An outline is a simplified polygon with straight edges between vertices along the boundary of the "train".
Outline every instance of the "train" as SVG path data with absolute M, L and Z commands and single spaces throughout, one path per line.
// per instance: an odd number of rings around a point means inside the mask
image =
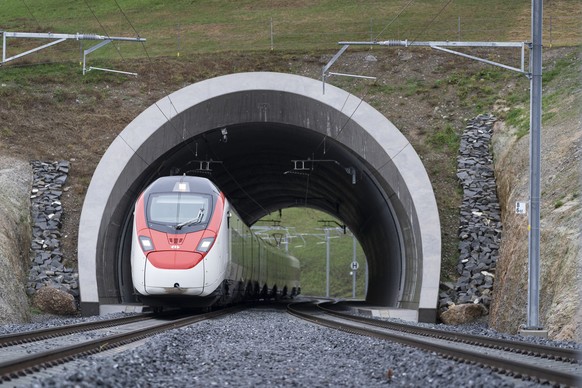
M 300 293 L 300 265 L 298 260 L 256 235 L 237 213 L 223 192 L 210 180 L 204 177 L 183 175 L 159 177 L 138 196 L 134 209 L 131 256 L 131 270 L 133 287 L 140 302 L 158 312 L 166 307 L 189 308 L 205 308 L 233 304 L 241 301 L 293 297 Z

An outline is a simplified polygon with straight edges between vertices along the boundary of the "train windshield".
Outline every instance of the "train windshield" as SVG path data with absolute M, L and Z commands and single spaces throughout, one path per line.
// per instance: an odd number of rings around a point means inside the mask
M 148 210 L 148 218 L 149 222 L 166 224 L 170 224 L 178 229 L 189 226 L 194 225 L 206 224 L 210 218 L 212 210 L 212 196 L 193 193 L 179 193 L 173 192 L 171 193 L 158 193 L 150 195 Z

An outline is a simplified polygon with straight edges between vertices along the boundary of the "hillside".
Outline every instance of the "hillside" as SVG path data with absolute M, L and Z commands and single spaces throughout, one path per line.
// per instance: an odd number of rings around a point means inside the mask
M 549 333 L 552 338 L 582 340 L 582 324 L 579 299 L 582 281 L 581 260 L 581 224 L 582 208 L 580 198 L 581 191 L 582 109 L 582 70 L 579 50 L 565 55 L 550 52 L 546 56 L 546 72 L 543 78 L 544 85 L 542 142 L 541 215 L 540 270 L 540 323 Z M 499 331 L 515 332 L 526 322 L 527 288 L 528 239 L 527 217 L 516 214 L 513 209 L 515 202 L 527 200 L 529 191 L 528 144 L 527 128 L 519 119 L 512 125 L 502 122 L 497 124 L 494 140 L 495 164 L 498 181 L 498 193 L 503 206 L 504 235 L 501 246 L 501 259 L 498 264 L 495 293 L 496 297 L 492 306 L 490 324 Z M 527 120 L 526 114 L 522 119 Z
M 5 153 L 26 159 L 71 160 L 70 189 L 62 200 L 66 211 L 63 223 L 67 237 L 62 248 L 70 265 L 76 261 L 76 231 L 84 194 L 95 166 L 112 140 L 134 117 L 158 99 L 192 82 L 232 72 L 235 65 L 237 71 L 254 71 L 265 70 L 297 73 L 316 78 L 332 54 L 286 53 L 275 52 L 250 54 L 213 54 L 188 58 L 147 60 L 135 63 L 141 76 L 134 78 L 93 72 L 84 77 L 78 73 L 74 65 L 54 64 L 23 68 L 5 68 L 0 74 L 2 99 L 7 102 L 2 107 L 1 147 Z M 341 78 L 331 79 L 337 85 L 360 96 L 390 119 L 410 140 L 425 162 L 437 196 L 443 228 L 444 258 L 444 278 L 453 277 L 456 262 L 459 192 L 455 172 L 458 134 L 464 127 L 464 121 L 483 111 L 498 98 L 497 90 L 507 94 L 526 88 L 527 79 L 489 67 L 448 55 L 421 49 L 392 51 L 378 50 L 345 53 L 337 67 L 350 70 L 358 74 L 373 74 L 380 77 L 376 82 Z M 365 60 L 372 53 L 378 60 L 372 62 Z M 492 80 L 487 85 L 482 79 Z
M 124 14 L 115 5 L 102 2 L 91 11 L 87 8 L 54 0 L 27 11 L 21 2 L 9 1 L 0 17 L 0 29 L 75 32 L 79 30 L 132 37 L 136 30 L 149 39 L 145 48 L 126 44 L 111 47 L 91 57 L 91 64 L 140 73 L 137 78 L 91 71 L 84 77 L 75 61 L 79 44 L 70 42 L 0 68 L 0 153 L 24 160 L 70 160 L 69 188 L 64 197 L 63 250 L 67 264 L 75 266 L 76 261 L 78 221 L 85 192 L 95 166 L 110 143 L 135 116 L 160 98 L 189 84 L 215 76 L 241 71 L 281 71 L 320 79 L 322 67 L 337 50 L 336 40 L 343 39 L 429 37 L 436 39 L 477 38 L 484 40 L 493 36 L 514 40 L 527 39 L 529 32 L 529 1 L 492 2 L 488 14 L 477 12 L 473 1 L 459 1 L 422 33 L 406 25 L 426 25 L 438 11 L 438 7 L 418 7 L 407 10 L 399 20 L 380 34 L 385 25 L 378 20 L 392 20 L 404 4 L 388 6 L 385 2 L 374 2 L 369 8 L 348 7 L 348 2 L 316 2 L 311 7 L 299 2 L 242 1 L 237 9 L 228 1 L 218 13 L 210 1 L 197 2 L 196 12 L 190 17 L 158 1 L 150 0 L 147 15 L 137 1 L 121 2 Z M 393 122 L 413 144 L 426 166 L 437 197 L 443 231 L 443 281 L 456 278 L 458 214 L 460 193 L 455 172 L 458 137 L 467 119 L 491 110 L 512 129 L 508 136 L 518 149 L 526 149 L 523 124 L 527 122 L 528 82 L 526 78 L 497 68 L 428 49 L 363 47 L 349 49 L 335 65 L 337 71 L 379 77 L 376 81 L 332 77 L 330 82 L 363 98 Z M 552 44 L 571 45 L 580 41 L 580 28 L 576 26 L 582 13 L 579 1 L 554 1 L 546 10 L 545 17 L 553 16 Z M 564 80 L 556 88 L 575 85 L 568 93 L 575 95 L 580 91 L 576 76 L 556 60 L 575 52 L 575 48 L 547 48 L 545 72 L 554 72 L 554 78 Z M 498 50 L 480 53 L 503 63 L 517 64 L 517 53 Z M 544 120 L 563 116 L 559 98 L 554 96 L 554 104 Z M 273 51 L 267 20 L 272 17 L 275 26 Z M 557 163 L 565 157 L 549 147 L 547 151 Z M 549 206 L 576 198 L 555 196 Z M 16 51 L 29 47 L 29 41 L 9 46 Z M 176 1 L 171 7 L 190 7 L 192 2 Z M 507 163 L 524 166 L 522 154 L 519 159 Z M 576 125 L 576 120 L 563 124 L 570 128 Z M 292 20 L 303 20 L 293 28 Z M 559 187 L 552 190 L 558 193 L 565 190 Z M 351 11 L 332 12 L 341 8 Z M 574 182 L 573 176 L 563 181 Z M 517 14 L 519 22 L 511 22 Z M 570 209 L 561 205 L 555 209 Z

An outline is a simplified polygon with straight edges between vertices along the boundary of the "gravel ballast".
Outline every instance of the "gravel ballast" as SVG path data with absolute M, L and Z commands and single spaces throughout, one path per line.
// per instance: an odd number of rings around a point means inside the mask
M 141 346 L 107 356 L 95 355 L 65 366 L 57 375 L 39 378 L 31 385 L 38 387 L 58 386 L 75 387 L 109 386 L 114 387 L 149 387 L 153 386 L 176 387 L 201 386 L 269 386 L 351 387 L 360 386 L 475 386 L 524 387 L 539 386 L 534 382 L 524 382 L 493 373 L 487 369 L 459 363 L 425 352 L 390 342 L 337 331 L 306 322 L 290 315 L 280 308 L 264 306 L 197 324 L 155 336 Z

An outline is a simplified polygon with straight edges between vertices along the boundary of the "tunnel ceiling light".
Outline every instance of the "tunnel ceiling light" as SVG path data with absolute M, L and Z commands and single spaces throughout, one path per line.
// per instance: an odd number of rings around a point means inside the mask
M 227 128 L 223 128 L 222 127 L 221 132 L 222 137 L 221 142 L 225 142 L 224 143 L 228 142 L 228 132 Z

